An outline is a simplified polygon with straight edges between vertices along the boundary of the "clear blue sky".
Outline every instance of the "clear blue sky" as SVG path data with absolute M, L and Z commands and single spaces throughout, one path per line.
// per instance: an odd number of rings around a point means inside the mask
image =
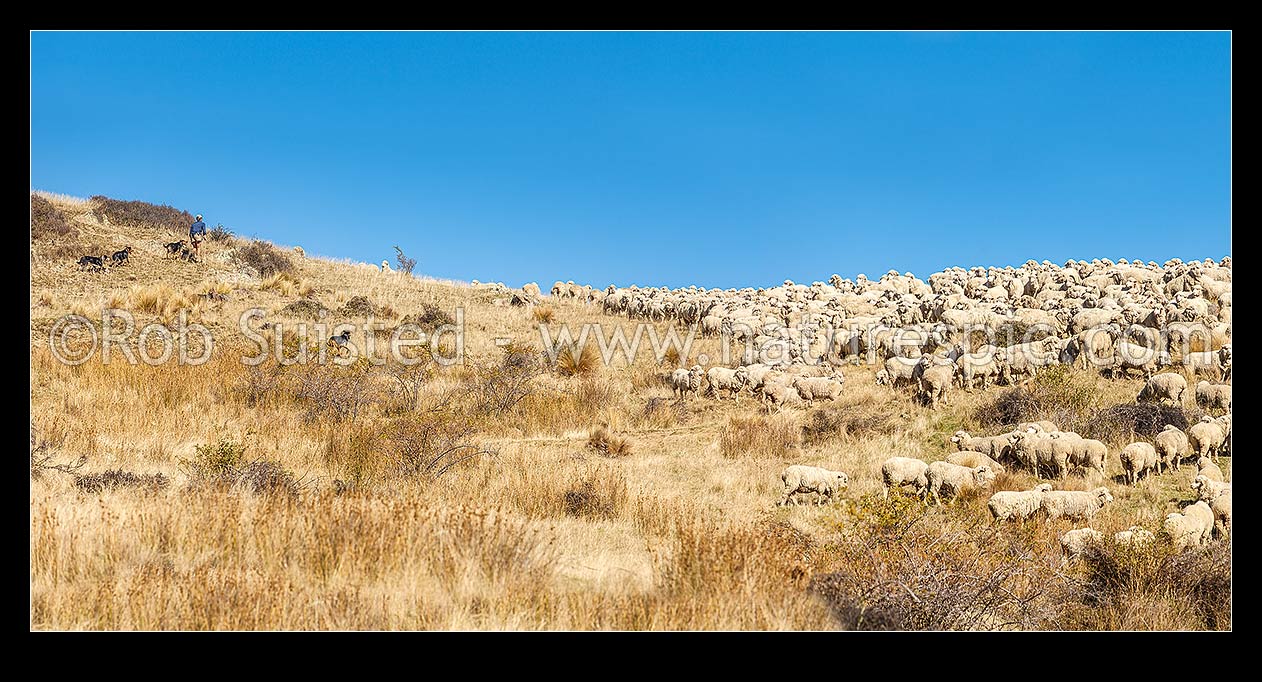
M 1220 257 L 1230 252 L 1230 33 L 34 33 L 31 37 L 31 187 L 78 195 L 98 194 L 173 204 L 250 235 L 302 246 L 310 253 L 380 262 L 396 243 L 419 259 L 418 272 L 443 278 L 607 284 L 741 286 L 911 270 L 922 276 L 949 265 L 1006 265 L 1031 259 Z

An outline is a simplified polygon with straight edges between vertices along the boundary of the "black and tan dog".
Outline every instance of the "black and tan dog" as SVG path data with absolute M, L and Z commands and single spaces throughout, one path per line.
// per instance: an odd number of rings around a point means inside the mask
M 348 345 L 351 337 L 351 331 L 345 329 L 341 334 L 330 337 L 326 343 L 329 348 L 333 350 L 336 355 L 343 356 L 349 354 L 350 350 Z
M 184 249 L 186 249 L 187 244 L 187 240 L 181 240 L 176 242 L 168 243 L 164 245 L 168 256 L 181 256 Z
M 108 255 L 103 255 L 99 257 L 85 255 L 78 260 L 78 264 L 81 268 L 105 271 L 105 261 L 108 257 Z
M 125 246 L 122 250 L 114 252 L 111 256 L 112 265 L 117 266 L 123 265 L 128 263 L 130 254 L 132 250 L 132 246 Z

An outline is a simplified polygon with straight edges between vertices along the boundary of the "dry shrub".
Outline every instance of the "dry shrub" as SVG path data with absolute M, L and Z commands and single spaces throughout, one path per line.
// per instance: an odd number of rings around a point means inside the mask
M 563 497 L 563 509 L 565 514 L 569 516 L 602 519 L 614 519 L 619 517 L 625 509 L 628 497 L 626 480 L 622 472 L 614 468 L 606 466 L 592 467 L 582 478 L 565 491 Z
M 333 364 L 309 363 L 301 366 L 293 375 L 292 397 L 305 406 L 304 420 L 309 423 L 324 419 L 334 422 L 355 421 L 366 406 L 379 399 L 379 392 L 372 378 L 374 367 L 366 358 L 360 358 L 348 366 Z
M 168 230 L 187 230 L 194 221 L 194 215 L 167 205 L 158 205 L 141 201 L 125 201 L 97 195 L 91 198 L 94 213 L 98 219 L 107 219 L 114 224 L 141 225 Z
M 669 367 L 682 367 L 680 352 L 675 346 L 671 345 L 667 349 L 663 354 L 660 363 L 661 365 Z
M 471 440 L 475 430 L 471 422 L 457 415 L 447 412 L 428 412 L 415 417 L 399 417 L 378 425 L 385 446 L 384 450 L 394 472 L 402 476 L 435 480 L 453 467 L 478 457 L 495 454 L 482 448 Z
M 534 381 L 544 370 L 546 358 L 542 354 L 523 344 L 510 344 L 502 348 L 503 355 L 499 363 L 477 366 L 473 368 L 471 377 L 464 390 L 472 402 L 472 413 L 478 417 L 498 417 L 511 410 L 535 391 Z
M 287 304 L 278 311 L 279 315 L 288 317 L 306 319 L 317 320 L 325 318 L 330 312 L 325 306 L 318 301 L 310 299 L 300 299 Z
M 888 409 L 877 409 L 867 410 L 842 408 L 840 409 L 824 409 L 812 411 L 801 428 L 803 442 L 808 445 L 815 445 L 838 439 L 866 437 L 890 432 L 894 415 Z
M 1140 437 L 1151 439 L 1161 432 L 1168 423 L 1184 431 L 1200 419 L 1199 411 L 1191 411 L 1178 407 L 1165 406 L 1154 404 L 1120 404 L 1112 407 L 1095 411 L 1078 426 L 1078 432 L 1085 437 L 1097 439 L 1110 444 L 1132 443 Z
M 215 242 L 226 242 L 232 239 L 235 235 L 235 233 L 220 223 L 207 231 L 207 236 L 210 241 Z
M 283 297 L 292 297 L 296 296 L 305 298 L 313 292 L 313 286 L 308 282 L 303 281 L 288 272 L 276 272 L 264 278 L 260 289 L 267 290 L 273 290 Z
M 588 438 L 587 447 L 602 456 L 613 458 L 623 458 L 632 454 L 632 444 L 627 438 L 618 436 L 610 431 L 607 426 L 601 425 L 591 431 Z
M 440 326 L 455 325 L 455 319 L 443 309 L 431 303 L 422 303 L 421 311 L 408 314 L 401 320 L 400 324 L 414 325 L 424 330 L 432 331 Z
M 294 271 L 295 267 L 289 255 L 277 248 L 271 243 L 255 240 L 236 249 L 233 256 L 234 261 L 240 266 L 251 268 L 261 277 L 267 277 L 279 273 L 290 273 Z
M 557 355 L 556 364 L 556 370 L 560 375 L 571 377 L 588 375 L 596 371 L 600 364 L 600 356 L 594 347 L 590 345 L 584 345 L 581 351 L 572 345 L 560 350 Z
M 554 323 L 555 315 L 555 310 L 549 305 L 540 305 L 533 308 L 532 312 L 532 316 L 536 323 L 549 324 Z
M 1028 421 L 1049 420 L 1067 430 L 1076 430 L 1090 414 L 1100 396 L 1095 385 L 1083 375 L 1074 372 L 1063 364 L 1042 368 L 1027 388 L 1019 387 L 1004 391 L 994 401 L 982 404 L 975 412 L 975 420 L 987 428 L 1009 426 Z
M 143 488 L 151 491 L 166 487 L 169 483 L 169 479 L 161 473 L 153 474 L 138 474 L 118 469 L 95 474 L 84 475 L 76 478 L 75 485 L 82 491 L 91 493 L 120 488 Z
M 1080 557 L 1081 577 L 1068 583 L 1065 600 L 1072 605 L 1058 625 L 1063 629 L 1090 630 L 1231 629 L 1231 544 L 1226 541 L 1215 541 L 1205 548 L 1193 547 L 1178 552 L 1164 538 L 1148 546 L 1136 547 L 1108 543 L 1088 548 Z M 1153 608 L 1136 608 L 1142 604 Z
M 31 194 L 31 219 L 30 226 L 32 240 L 47 239 L 73 239 L 77 237 L 78 231 L 66 221 L 61 212 L 48 201 L 41 196 Z
M 782 415 L 774 416 L 730 417 L 720 432 L 719 442 L 722 455 L 727 458 L 753 457 L 758 458 L 786 458 L 792 455 L 799 447 L 800 430 L 788 419 Z
M 635 420 L 637 425 L 642 428 L 669 428 L 684 423 L 688 420 L 689 414 L 685 405 L 682 401 L 659 397 L 653 397 L 647 401 Z
M 360 295 L 353 297 L 342 306 L 340 312 L 343 316 L 364 318 L 379 315 L 379 309 L 365 296 Z
M 222 439 L 216 443 L 196 446 L 194 459 L 181 459 L 181 465 L 190 480 L 189 488 L 193 490 L 222 489 L 244 490 L 262 495 L 273 495 L 293 498 L 299 494 L 300 485 L 293 475 L 278 463 L 266 460 L 245 461 L 245 445 L 226 439 Z

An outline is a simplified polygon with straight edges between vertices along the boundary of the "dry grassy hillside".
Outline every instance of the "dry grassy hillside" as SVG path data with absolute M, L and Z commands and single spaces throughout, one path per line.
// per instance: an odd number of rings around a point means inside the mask
M 845 396 L 832 405 L 770 414 L 748 395 L 735 402 L 703 397 L 675 400 L 664 378 L 674 367 L 721 355 L 717 339 L 698 339 L 689 357 L 657 363 L 646 340 L 635 362 L 604 366 L 593 357 L 540 361 L 539 323 L 633 327 L 580 302 L 505 308 L 490 289 L 383 273 L 361 265 L 308 257 L 286 246 L 244 258 L 247 240 L 207 241 L 199 264 L 168 257 L 162 245 L 184 235 L 177 218 L 102 209 L 101 203 L 45 194 L 31 242 L 31 624 L 42 629 L 1230 629 L 1230 543 L 1179 552 L 1164 543 L 1139 551 L 1108 546 L 1079 563 L 1062 566 L 1058 537 L 1076 524 L 1062 521 L 993 526 L 983 493 L 925 510 L 909 492 L 881 500 L 880 464 L 891 455 L 943 460 L 955 430 L 994 435 L 1021 419 L 1051 418 L 1109 444 L 1108 479 L 1074 473 L 1057 488 L 1109 487 L 1115 499 L 1091 523 L 1106 533 L 1139 525 L 1157 531 L 1164 516 L 1192 500 L 1192 465 L 1124 486 L 1117 454 L 1147 413 L 1109 408 L 1133 402 L 1142 380 L 1107 380 L 1084 370 L 1053 368 L 1018 395 L 1006 386 L 956 394 L 936 411 L 875 382 L 872 366 L 846 366 Z M 378 320 L 388 332 L 406 321 L 433 330 L 463 310 L 465 358 L 457 365 L 354 362 L 244 365 L 255 350 L 238 328 L 243 311 L 266 311 L 264 338 L 291 356 L 303 335 L 319 350 L 337 323 Z M 129 310 L 138 329 L 152 322 L 202 324 L 215 338 L 211 359 L 200 366 L 129 364 L 117 349 L 107 365 L 98 354 L 78 366 L 59 362 L 48 341 L 65 314 L 80 315 L 99 326 L 105 308 Z M 834 504 L 778 507 L 784 466 L 808 463 L 846 471 L 851 483 Z M 79 255 L 111 252 L 132 245 L 131 262 L 99 273 L 78 267 Z M 1039 481 L 1028 473 L 1001 474 L 995 489 L 1026 490 Z M 65 337 L 72 350 L 87 347 L 81 330 Z M 157 356 L 162 339 L 151 334 L 148 349 Z M 1190 422 L 1201 415 L 1191 403 L 1183 406 Z M 1230 481 L 1230 457 L 1219 463 Z M 449 334 L 437 349 L 452 352 Z

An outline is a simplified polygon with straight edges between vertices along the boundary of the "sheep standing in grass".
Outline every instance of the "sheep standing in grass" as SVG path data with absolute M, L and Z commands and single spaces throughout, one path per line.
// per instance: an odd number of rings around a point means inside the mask
M 828 378 L 810 377 L 794 377 L 791 384 L 802 399 L 812 403 L 817 400 L 824 400 L 835 401 L 840 397 L 843 385 L 842 381 Z
M 1181 405 L 1183 395 L 1187 388 L 1186 380 L 1180 374 L 1174 373 L 1164 373 L 1152 376 L 1146 382 L 1143 388 L 1136 398 L 1136 403 L 1154 403 L 1163 404 L 1168 400 L 1176 406 Z
M 1231 493 L 1232 484 L 1220 481 L 1216 481 L 1204 474 L 1198 474 L 1190 485 L 1191 489 L 1198 495 L 1198 499 L 1203 501 L 1210 502 L 1218 496 Z
M 938 461 L 929 464 L 926 473 L 929 491 L 932 495 L 936 504 L 941 505 L 941 494 L 945 493 L 954 499 L 967 490 L 974 488 L 987 488 L 994 480 L 995 474 L 989 467 L 984 465 L 972 468 L 962 466 L 943 461 Z
M 1052 422 L 1044 420 L 1039 421 L 1027 422 L 1022 422 L 1017 425 L 1016 431 L 1036 433 L 1052 433 L 1059 432 L 1059 427 Z
M 1045 434 L 1024 432 L 1016 432 L 1010 436 L 1013 458 L 1036 475 L 1040 475 L 1040 469 L 1049 469 L 1055 478 L 1063 478 L 1067 475 L 1069 456 L 1073 446 L 1066 438 L 1054 439 Z
M 1195 399 L 1198 406 L 1207 411 L 1219 410 L 1230 411 L 1231 407 L 1231 384 L 1215 384 L 1202 380 L 1197 383 L 1195 389 Z
M 779 409 L 789 405 L 800 406 L 803 402 L 797 390 L 788 384 L 786 378 L 782 376 L 773 377 L 768 376 L 764 381 L 760 394 L 768 412 L 773 407 Z
M 794 494 L 817 493 L 816 505 L 823 504 L 825 500 L 830 501 L 835 494 L 848 486 L 848 477 L 846 473 L 812 466 L 800 465 L 791 465 L 784 470 L 780 477 L 784 485 L 784 496 L 779 506 L 785 506 Z
M 678 369 L 673 372 L 671 376 L 671 381 L 673 393 L 681 399 L 686 399 L 689 393 L 695 394 L 699 392 L 704 374 L 703 369 L 700 365 L 695 365 L 688 369 Z
M 1069 564 L 1076 560 L 1090 547 L 1099 545 L 1104 541 L 1104 536 L 1101 532 L 1091 528 L 1081 528 L 1068 531 L 1059 538 L 1063 556 L 1062 563 Z
M 984 453 L 971 451 L 961 451 L 947 455 L 945 461 L 967 467 L 972 468 L 983 465 L 989 466 L 993 472 L 1000 473 L 1004 472 L 1004 467 L 994 459 Z
M 1203 475 L 1212 480 L 1223 482 L 1225 478 L 1220 468 L 1208 457 L 1199 457 L 1196 463 L 1198 468 L 1198 475 Z
M 1189 453 L 1189 441 L 1187 435 L 1175 426 L 1167 424 L 1154 438 L 1154 447 L 1160 460 L 1168 467 L 1178 467 L 1181 459 L 1188 457 Z
M 1229 536 L 1231 529 L 1231 505 L 1232 495 L 1229 487 L 1228 489 L 1215 497 L 1209 502 L 1211 510 L 1214 514 L 1215 522 L 1214 531 L 1218 538 L 1223 538 Z
M 932 410 L 936 408 L 940 399 L 944 405 L 949 404 L 948 396 L 953 384 L 955 367 L 953 364 L 940 365 L 934 364 L 930 355 L 925 355 L 921 361 L 926 367 L 919 376 L 919 395 L 922 400 L 928 402 Z
M 1156 536 L 1150 531 L 1138 526 L 1132 526 L 1127 530 L 1119 531 L 1114 534 L 1114 543 L 1121 546 L 1140 547 L 1150 545 Z
M 883 499 L 888 499 L 889 489 L 906 485 L 913 485 L 918 496 L 924 499 L 928 484 L 926 472 L 929 464 L 919 459 L 904 457 L 893 457 L 886 460 L 882 465 Z
M 717 399 L 722 400 L 722 391 L 729 391 L 735 403 L 739 401 L 738 394 L 746 384 L 748 379 L 745 367 L 739 367 L 734 370 L 723 367 L 711 367 L 707 374 L 709 389 Z
M 1182 513 L 1174 513 L 1168 514 L 1163 522 L 1163 530 L 1176 548 L 1181 549 L 1191 546 L 1200 546 L 1208 543 L 1211 538 L 1215 520 L 1211 507 L 1205 501 L 1199 501 L 1185 508 Z
M 994 521 L 1023 521 L 1031 517 L 1040 507 L 1043 493 L 1050 491 L 1054 488 L 1050 483 L 1043 483 L 1028 491 L 1001 491 L 993 494 L 988 501 L 988 508 Z
M 1226 433 L 1222 424 L 1207 415 L 1199 422 L 1190 426 L 1187 432 L 1190 448 L 1198 457 L 1208 457 L 1213 460 L 1217 460 L 1218 455 L 1226 440 Z
M 1129 484 L 1134 485 L 1138 482 L 1139 477 L 1150 471 L 1155 471 L 1160 474 L 1160 465 L 1161 461 L 1152 445 L 1145 442 L 1135 442 L 1122 449 L 1120 456 L 1123 471 Z
M 1072 468 L 1091 469 L 1098 471 L 1101 477 L 1106 477 L 1105 469 L 1108 452 L 1107 446 L 1099 440 L 1083 438 L 1074 432 L 1058 432 L 1048 433 L 1046 437 L 1063 442 L 1069 451 L 1067 462 L 1068 467 Z
M 1077 521 L 1088 521 L 1107 504 L 1113 502 L 1113 497 L 1107 487 L 1102 486 L 1090 491 L 1051 491 L 1045 492 L 1040 502 L 1040 508 L 1047 513 L 1049 520 L 1064 518 Z

